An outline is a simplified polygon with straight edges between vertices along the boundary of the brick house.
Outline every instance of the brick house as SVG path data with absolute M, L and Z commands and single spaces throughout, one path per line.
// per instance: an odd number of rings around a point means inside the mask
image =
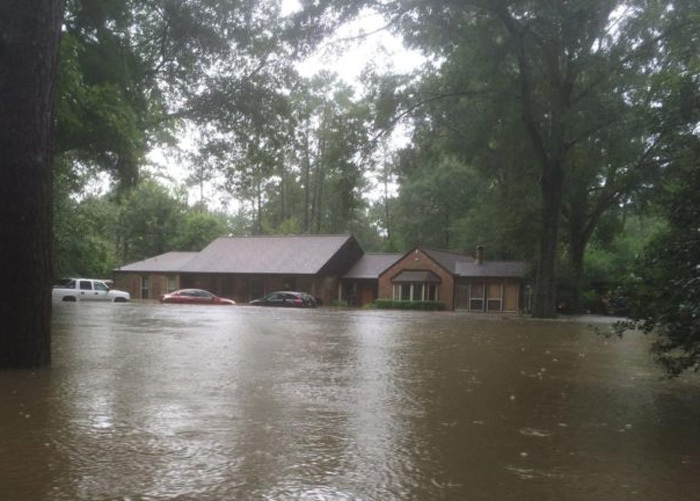
M 182 288 L 201 288 L 243 304 L 275 290 L 301 290 L 320 298 L 324 304 L 331 304 L 337 299 L 359 307 L 381 298 L 411 301 L 430 300 L 445 302 L 448 310 L 463 310 L 475 312 L 519 312 L 522 308 L 522 285 L 527 269 L 524 262 L 486 262 L 483 258 L 483 248 L 477 247 L 477 258 L 462 254 L 416 248 L 405 254 L 365 253 L 352 235 L 306 235 L 302 236 L 267 236 L 218 238 L 200 252 L 171 252 L 120 267 L 114 273 L 114 287 L 128 291 L 134 299 L 159 299 L 163 294 Z
M 522 286 L 527 273 L 527 264 L 522 262 L 484 262 L 483 247 L 477 247 L 477 258 L 462 254 L 417 248 L 403 255 L 387 255 L 384 261 L 377 256 L 366 255 L 341 280 L 342 290 L 351 298 L 350 304 L 359 306 L 377 298 L 411 301 L 427 300 L 444 302 L 449 310 L 461 310 L 474 312 L 515 313 L 523 309 Z M 372 287 L 376 288 L 374 294 L 367 293 Z M 348 291 L 360 293 L 348 295 Z
M 188 253 L 172 252 L 120 267 L 114 271 L 114 287 L 130 292 L 133 299 L 157 299 L 163 294 L 181 288 L 199 288 L 208 290 L 219 296 L 233 299 L 237 302 L 244 303 L 276 290 L 298 290 L 308 292 L 322 300 L 324 304 L 331 304 L 337 295 L 339 280 L 357 261 L 364 253 L 352 235 L 314 235 L 310 236 L 277 236 L 225 237 L 216 239 L 200 252 Z

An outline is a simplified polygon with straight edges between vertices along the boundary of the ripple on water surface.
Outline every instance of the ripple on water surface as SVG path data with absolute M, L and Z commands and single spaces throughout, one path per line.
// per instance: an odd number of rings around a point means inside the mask
M 249 307 L 205 308 L 134 302 L 126 305 L 55 305 L 52 369 L 29 373 L 0 373 L 0 500 L 220 500 L 224 499 L 415 500 L 665 499 L 692 500 L 700 489 L 699 460 L 700 383 L 694 378 L 665 382 L 648 358 L 646 339 L 629 336 L 621 341 L 602 338 L 580 323 L 480 318 L 461 314 L 336 310 L 272 310 Z

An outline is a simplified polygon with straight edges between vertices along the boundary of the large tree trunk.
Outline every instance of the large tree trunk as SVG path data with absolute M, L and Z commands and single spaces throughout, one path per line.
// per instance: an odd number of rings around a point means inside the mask
M 583 312 L 583 300 L 582 296 L 583 282 L 584 255 L 586 244 L 579 235 L 572 235 L 570 245 L 571 250 L 570 263 L 572 271 L 571 296 L 571 308 L 572 312 L 577 313 Z
M 591 232 L 589 224 L 591 222 L 587 219 L 588 205 L 587 194 L 583 184 L 579 186 L 575 186 L 570 196 L 571 204 L 568 213 L 569 238 L 571 275 L 571 299 L 570 309 L 575 313 L 579 313 L 583 311 L 583 302 L 582 297 L 583 281 L 584 259 L 585 251 Z
M 52 179 L 51 169 L 52 149 L 52 112 L 63 2 L 59 0 L 2 0 L 0 22 L 0 276 L 4 285 L 0 292 L 0 368 L 31 368 L 49 364 L 51 359 L 50 344 L 51 309 Z
M 533 312 L 533 316 L 539 318 L 553 318 L 557 315 L 556 300 L 557 285 L 556 280 L 556 268 L 559 221 L 561 209 L 563 174 L 559 166 L 555 166 L 550 169 L 545 169 L 541 182 L 542 200 L 542 229 L 536 278 Z

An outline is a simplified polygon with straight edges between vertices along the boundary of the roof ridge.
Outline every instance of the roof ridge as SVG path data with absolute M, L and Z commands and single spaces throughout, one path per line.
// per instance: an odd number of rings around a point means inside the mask
M 471 257 L 469 254 L 465 254 L 458 252 L 452 251 L 438 250 L 436 249 L 417 247 L 425 251 L 438 253 L 456 255 L 454 256 Z
M 217 237 L 217 239 L 241 239 L 264 238 L 305 238 L 318 237 L 322 238 L 331 237 L 350 237 L 353 235 L 348 233 L 344 233 L 342 234 L 291 234 L 269 235 L 233 235 Z
M 366 252 L 363 254 L 368 255 L 397 255 L 401 256 L 405 254 L 406 253 L 396 252 Z

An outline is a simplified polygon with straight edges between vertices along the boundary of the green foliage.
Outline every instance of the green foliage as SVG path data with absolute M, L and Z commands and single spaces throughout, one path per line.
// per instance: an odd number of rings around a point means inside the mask
M 662 137 L 676 133 L 683 119 L 658 104 L 673 100 L 671 89 L 685 90 L 685 103 L 697 87 L 698 21 L 696 10 L 687 2 L 674 3 L 671 9 L 665 2 L 605 1 L 560 3 L 499 1 L 467 3 L 406 2 L 389 1 L 380 6 L 411 45 L 439 59 L 441 65 L 429 66 L 416 85 L 393 86 L 385 77 L 379 90 L 381 123 L 389 123 L 385 115 L 393 109 L 395 117 L 410 114 L 415 124 L 413 151 L 421 161 L 411 163 L 412 170 L 438 165 L 442 155 L 453 155 L 479 172 L 483 185 L 494 192 L 471 207 L 454 207 L 462 230 L 453 233 L 491 241 L 504 254 L 538 252 L 536 315 L 552 315 L 560 220 L 566 221 L 572 271 L 570 287 L 578 291 L 586 246 L 603 216 L 655 181 L 666 160 L 661 153 Z M 408 204 L 415 205 L 416 197 L 408 197 L 414 173 L 405 169 L 400 180 Z M 435 229 L 452 227 L 454 215 L 443 210 L 443 224 Z M 508 250 L 497 241 L 510 238 L 517 244 Z M 509 206 L 512 218 L 499 217 L 499 208 Z M 492 225 L 507 226 L 493 232 L 481 215 L 488 215 Z M 451 247 L 453 242 L 445 236 L 438 240 Z M 520 210 L 515 210 L 513 200 L 521 202 Z M 439 214 L 441 207 L 433 205 L 431 210 Z
M 238 228 L 239 221 L 230 222 L 225 215 L 206 211 L 204 207 L 188 207 L 184 202 L 184 196 L 173 192 L 152 179 L 145 179 L 126 195 L 119 197 L 114 192 L 103 195 L 94 194 L 80 198 L 68 196 L 69 190 L 57 190 L 54 207 L 56 215 L 54 226 L 54 268 L 56 276 L 70 276 L 109 277 L 113 269 L 118 266 L 174 250 L 187 251 L 199 251 L 217 237 L 231 234 L 232 224 L 235 234 L 247 234 L 246 228 Z M 57 178 L 56 185 L 75 181 L 63 175 Z
M 120 263 L 127 263 L 140 260 L 167 252 L 174 248 L 174 242 L 183 223 L 186 206 L 181 200 L 176 198 L 163 186 L 152 180 L 143 180 L 124 200 L 119 212 L 118 235 L 119 255 Z
M 667 224 L 662 218 L 647 214 L 627 216 L 624 222 L 620 221 L 599 225 L 588 246 L 584 261 L 584 271 L 581 282 L 582 304 L 582 311 L 604 314 L 619 314 L 608 306 L 610 300 L 620 295 L 619 288 L 628 277 L 630 266 L 643 251 L 644 247 L 661 232 L 667 230 Z M 561 252 L 559 295 L 559 303 L 566 306 L 567 311 L 571 311 L 571 300 L 572 292 L 570 286 L 573 274 L 567 246 Z
M 381 309 L 419 310 L 424 311 L 444 311 L 446 307 L 445 303 L 437 301 L 407 301 L 384 299 L 375 299 L 373 303 L 374 307 Z
M 217 238 L 228 234 L 228 224 L 224 215 L 217 214 L 195 210 L 190 210 L 183 216 L 182 220 L 172 241 L 172 250 L 187 251 L 200 251 L 207 245 Z
M 53 267 L 55 277 L 75 276 L 98 277 L 109 277 L 117 262 L 115 238 L 118 209 L 117 205 L 105 197 L 88 196 L 80 201 L 66 195 L 66 192 L 59 191 L 54 199 L 54 210 L 55 214 L 54 231 Z
M 69 3 L 60 53 L 56 113 L 57 118 L 56 143 L 57 166 L 68 170 L 76 168 L 76 164 L 90 165 L 94 170 L 106 171 L 127 186 L 135 183 L 147 146 L 149 127 L 155 110 L 146 93 L 144 64 L 124 33 L 124 21 L 129 15 L 124 5 L 104 0 L 76 0 Z
M 477 206 L 478 191 L 481 187 L 481 182 L 472 168 L 454 158 L 437 158 L 435 163 L 425 163 L 410 170 L 410 174 L 406 175 L 402 183 L 395 216 L 398 222 L 395 228 L 403 237 L 410 247 L 421 245 L 433 248 L 453 249 L 458 229 L 454 226 L 458 218 Z
M 661 199 L 669 221 L 669 228 L 653 239 L 636 262 L 623 291 L 628 300 L 630 322 L 618 325 L 618 334 L 628 328 L 636 327 L 647 333 L 654 332 L 658 337 L 652 349 L 670 376 L 676 376 L 687 369 L 700 367 L 700 277 L 700 168 L 700 144 L 697 138 L 690 136 L 684 148 L 679 147 L 676 165 L 668 173 Z

